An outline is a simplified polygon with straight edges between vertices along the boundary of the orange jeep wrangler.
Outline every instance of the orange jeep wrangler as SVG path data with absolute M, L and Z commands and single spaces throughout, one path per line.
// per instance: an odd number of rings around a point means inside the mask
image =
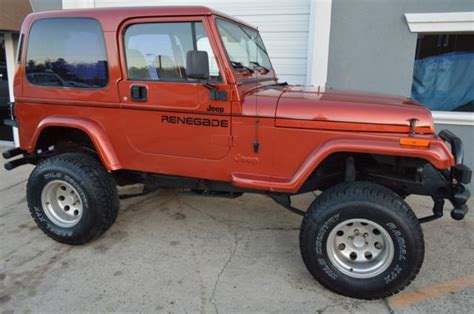
M 430 111 L 408 98 L 336 91 L 290 85 L 279 82 L 259 33 L 254 27 L 205 7 L 149 7 L 59 11 L 31 14 L 25 20 L 21 30 L 14 87 L 16 99 L 8 125 L 19 127 L 20 147 L 4 152 L 5 168 L 10 170 L 24 164 L 36 165 L 28 180 L 27 199 L 30 212 L 41 230 L 55 240 L 70 244 L 83 244 L 101 235 L 114 223 L 119 210 L 118 185 L 144 183 L 144 193 L 161 188 L 189 189 L 205 195 L 237 197 L 246 192 L 266 194 L 287 209 L 303 216 L 300 234 L 300 247 L 303 260 L 309 271 L 322 285 L 340 294 L 357 298 L 374 299 L 392 295 L 407 286 L 419 272 L 424 256 L 423 233 L 419 223 L 442 217 L 445 199 L 452 204 L 451 216 L 457 220 L 465 218 L 470 191 L 463 186 L 471 181 L 471 170 L 463 164 L 463 146 L 458 137 L 445 129 L 436 135 Z M 410 194 L 432 196 L 434 215 L 418 218 L 403 199 Z M 305 212 L 291 206 L 291 196 L 311 191 L 322 191 Z

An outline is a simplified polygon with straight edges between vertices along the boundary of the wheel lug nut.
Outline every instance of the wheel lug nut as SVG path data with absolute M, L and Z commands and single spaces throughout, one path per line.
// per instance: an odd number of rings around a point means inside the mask
M 349 240 L 353 240 L 353 237 L 351 236 L 348 237 Z
M 364 233 L 363 237 L 365 238 L 368 237 L 368 233 Z
M 355 229 L 354 232 L 356 235 L 359 234 L 359 230 L 357 229 Z

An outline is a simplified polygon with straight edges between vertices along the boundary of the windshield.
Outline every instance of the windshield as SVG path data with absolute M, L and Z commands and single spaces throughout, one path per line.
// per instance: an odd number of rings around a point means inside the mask
M 233 68 L 249 70 L 252 74 L 254 70 L 258 70 L 260 74 L 268 74 L 272 69 L 271 63 L 261 38 L 258 32 L 250 28 L 222 19 L 217 19 L 217 25 L 225 48 Z

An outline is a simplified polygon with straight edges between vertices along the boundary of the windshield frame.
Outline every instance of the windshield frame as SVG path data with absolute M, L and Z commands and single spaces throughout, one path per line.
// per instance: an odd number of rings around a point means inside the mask
M 224 61 L 228 64 L 226 65 L 232 70 L 236 82 L 241 84 L 246 83 L 251 83 L 267 81 L 278 81 L 275 73 L 274 68 L 258 29 L 252 27 L 248 25 L 230 18 L 219 16 L 215 16 L 214 23 L 215 28 L 217 32 L 218 38 L 223 49 L 224 56 L 228 59 Z M 231 63 L 231 59 L 227 48 L 222 37 L 221 31 L 218 24 L 219 20 L 229 23 L 234 24 L 240 28 L 248 37 L 248 33 L 244 30 L 248 30 L 252 32 L 256 32 L 260 41 L 259 45 L 255 44 L 258 47 L 264 52 L 268 60 L 270 66 L 268 69 L 269 71 L 265 73 L 262 69 L 254 68 L 250 69 L 254 71 L 252 73 L 248 73 L 248 71 L 245 71 L 246 65 L 243 69 L 235 67 Z

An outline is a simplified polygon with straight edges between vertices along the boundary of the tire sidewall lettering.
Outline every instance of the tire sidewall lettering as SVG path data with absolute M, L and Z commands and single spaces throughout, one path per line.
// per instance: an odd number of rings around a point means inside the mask
M 326 222 L 322 225 L 317 234 L 316 239 L 316 251 L 317 259 L 319 264 L 327 275 L 327 276 L 333 280 L 336 280 L 338 277 L 337 273 L 333 271 L 330 265 L 330 261 L 326 260 L 324 253 L 326 250 L 326 241 L 328 232 L 331 231 L 334 226 L 339 223 L 339 219 L 340 215 L 336 213 L 335 215 L 326 220 Z
M 323 256 L 323 253 L 326 243 L 325 239 L 327 238 L 326 235 L 329 231 L 331 231 L 333 226 L 337 223 L 339 222 L 339 214 L 337 214 L 326 220 L 326 221 L 321 227 L 318 232 L 316 239 L 316 252 L 318 256 Z
M 386 223 L 387 228 L 385 229 L 391 233 L 395 239 L 391 239 L 394 240 L 394 246 L 398 245 L 398 261 L 401 262 L 407 260 L 407 244 L 402 232 L 398 229 L 395 223 L 392 222 Z
M 385 224 L 386 228 L 385 228 L 389 233 L 391 235 L 395 250 L 395 253 L 399 256 L 394 256 L 392 263 L 388 269 L 383 273 L 385 283 L 388 284 L 397 278 L 403 271 L 405 267 L 406 263 L 408 259 L 407 252 L 407 246 L 406 241 L 402 233 L 394 222 L 389 222 Z

